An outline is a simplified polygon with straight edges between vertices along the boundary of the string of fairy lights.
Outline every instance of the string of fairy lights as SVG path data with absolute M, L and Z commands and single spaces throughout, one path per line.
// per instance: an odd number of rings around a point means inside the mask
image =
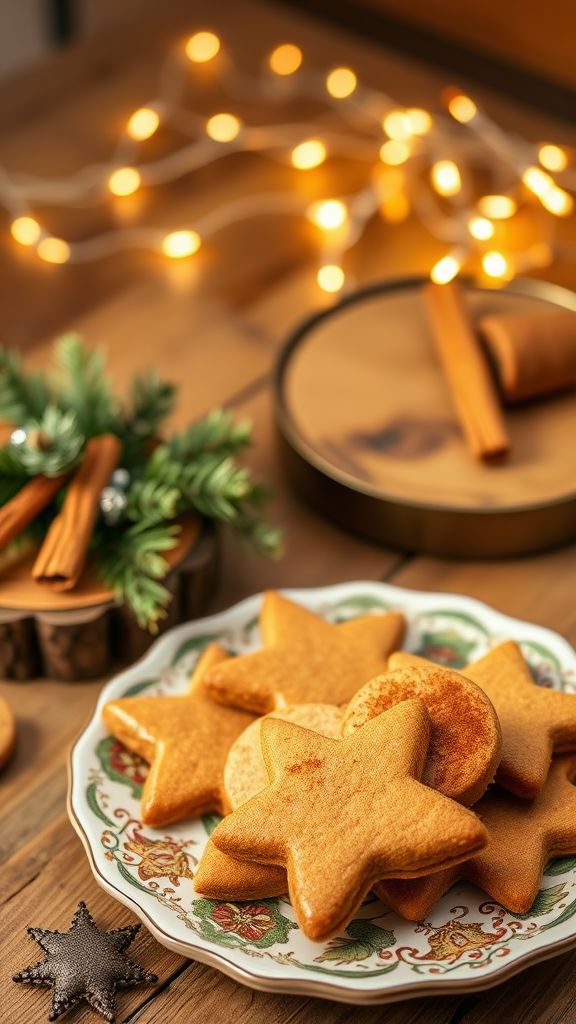
M 448 89 L 443 97 L 445 113 L 433 115 L 423 108 L 403 107 L 392 98 L 361 83 L 352 67 L 337 66 L 324 73 L 306 67 L 300 47 L 284 42 L 270 53 L 259 76 L 247 76 L 223 59 L 222 43 L 215 31 L 197 31 L 167 56 L 159 76 L 158 95 L 130 115 L 110 161 L 85 167 L 73 175 L 50 179 L 0 169 L 0 202 L 9 214 L 11 236 L 22 246 L 34 248 L 40 260 L 53 264 L 84 263 L 130 249 L 149 249 L 174 260 L 192 258 L 206 241 L 238 221 L 259 216 L 304 216 L 319 230 L 318 285 L 326 292 L 338 292 L 346 285 L 345 256 L 361 237 L 372 218 L 379 215 L 391 224 L 402 222 L 412 211 L 447 250 L 429 271 L 432 279 L 440 284 L 452 280 L 472 258 L 479 259 L 485 276 L 507 281 L 517 273 L 576 255 L 576 244 L 554 240 L 553 220 L 573 213 L 576 170 L 569 148 L 549 141 L 537 144 L 502 130 L 468 94 Z M 312 202 L 294 190 L 237 197 L 194 222 L 169 231 L 139 224 L 123 225 L 93 237 L 73 242 L 49 233 L 35 214 L 35 204 L 74 208 L 101 202 L 105 197 L 129 197 L 143 187 L 159 187 L 236 153 L 259 152 L 304 174 L 336 156 L 366 163 L 366 183 L 351 195 L 322 196 Z M 186 108 L 183 99 L 191 66 L 213 62 L 221 85 L 237 106 L 244 101 L 270 105 L 276 116 L 281 103 L 304 98 L 323 102 L 327 116 L 308 122 L 249 126 L 236 111 L 217 110 L 207 119 Z M 536 202 L 548 215 L 545 237 L 514 256 L 493 244 L 499 225 L 515 217 L 521 207 Z M 145 160 L 146 142 L 165 127 L 182 134 L 185 144 L 155 160 Z M 478 195 L 477 178 L 491 181 L 491 191 Z M 333 110 L 338 110 L 340 127 L 334 128 Z

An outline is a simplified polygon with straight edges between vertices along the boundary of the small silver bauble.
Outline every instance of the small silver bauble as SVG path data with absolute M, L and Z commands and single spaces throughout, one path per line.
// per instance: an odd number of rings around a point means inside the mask
M 124 518 L 127 506 L 127 497 L 123 491 L 115 487 L 108 485 L 101 491 L 99 503 L 100 510 L 105 523 L 109 526 L 117 526 Z
M 110 478 L 109 484 L 111 487 L 118 488 L 122 490 L 127 490 L 131 481 L 131 476 L 129 470 L 123 467 L 118 467 L 112 474 Z

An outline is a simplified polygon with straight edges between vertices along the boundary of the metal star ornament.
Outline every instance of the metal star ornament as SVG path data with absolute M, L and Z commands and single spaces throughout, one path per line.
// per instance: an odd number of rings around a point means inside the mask
M 157 977 L 123 955 L 141 927 L 137 924 L 107 932 L 99 929 L 84 902 L 79 902 L 69 932 L 60 932 L 28 927 L 28 932 L 47 955 L 45 960 L 24 969 L 14 976 L 14 982 L 48 986 L 54 989 L 49 1020 L 54 1021 L 64 1012 L 82 1000 L 86 1002 L 107 1021 L 113 1022 L 115 1018 L 115 994 L 117 988 L 142 983 L 156 983 Z

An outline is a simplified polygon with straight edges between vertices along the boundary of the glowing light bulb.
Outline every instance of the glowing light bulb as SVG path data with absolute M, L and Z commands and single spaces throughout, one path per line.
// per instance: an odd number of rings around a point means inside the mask
M 327 154 L 325 145 L 319 139 L 309 139 L 295 146 L 291 154 L 291 162 L 295 168 L 304 170 L 314 168 L 323 163 Z
M 462 124 L 468 124 L 478 115 L 478 109 L 476 104 L 468 95 L 458 93 L 450 96 L 447 104 L 449 112 L 454 119 Z
M 191 36 L 187 41 L 185 45 L 185 53 L 189 60 L 195 63 L 205 63 L 211 60 L 218 54 L 221 45 L 219 37 L 214 33 L 210 31 L 200 31 Z
M 539 199 L 546 210 L 558 216 L 567 216 L 573 211 L 574 205 L 574 200 L 571 194 L 558 187 L 553 187 L 544 193 Z
M 174 259 L 179 259 L 187 257 L 197 252 L 201 244 L 201 240 L 200 236 L 196 231 L 190 230 L 180 230 L 169 233 L 165 236 L 162 242 L 162 251 L 168 257 Z
M 500 251 L 492 250 L 485 253 L 482 258 L 482 267 L 487 275 L 494 278 L 502 278 L 508 276 L 510 269 L 509 263 L 505 256 Z
M 461 269 L 461 262 L 455 255 L 447 255 L 439 260 L 433 267 L 430 273 L 431 280 L 437 284 L 447 284 L 455 278 Z
M 148 107 L 142 107 L 135 111 L 129 119 L 127 125 L 126 130 L 129 136 L 135 140 L 142 141 L 149 139 L 158 129 L 160 122 L 160 118 L 158 113 L 155 109 Z
M 37 247 L 37 252 L 41 259 L 49 263 L 60 264 L 66 263 L 69 259 L 71 254 L 70 247 L 67 242 L 62 239 L 52 236 L 48 236 L 40 240 Z
M 280 76 L 287 76 L 296 72 L 302 64 L 303 57 L 302 52 L 299 47 L 294 44 L 288 43 L 280 45 L 273 50 L 268 59 L 268 63 L 271 71 Z
M 380 203 L 380 211 L 384 219 L 388 222 L 394 224 L 400 223 L 406 219 L 410 212 L 410 201 L 406 193 L 400 191 L 392 195 L 383 196 Z
M 494 234 L 495 228 L 491 221 L 485 217 L 472 217 L 468 223 L 468 229 L 471 236 L 476 239 L 482 241 L 490 239 Z
M 458 167 L 452 160 L 442 160 L 434 163 L 431 169 L 431 178 L 432 184 L 435 189 L 440 195 L 449 197 L 459 193 L 461 189 L 461 179 Z
M 326 88 L 328 92 L 333 98 L 340 99 L 346 98 L 352 94 L 357 88 L 357 78 L 354 72 L 349 67 L 336 67 L 327 75 L 326 82 Z
M 339 265 L 333 264 L 328 264 L 319 268 L 317 275 L 317 280 L 320 287 L 324 292 L 333 293 L 340 291 L 344 285 L 345 277 L 343 269 Z
M 549 190 L 555 186 L 554 182 L 550 175 L 536 166 L 530 166 L 522 173 L 522 180 L 528 189 L 533 192 L 536 196 L 540 198 Z
M 32 246 L 36 244 L 41 234 L 41 229 L 40 225 L 33 217 L 27 216 L 19 216 L 10 224 L 10 231 L 14 239 L 23 246 Z
M 379 153 L 380 159 L 385 163 L 391 166 L 398 166 L 405 162 L 409 159 L 411 152 L 409 144 L 404 141 L 391 139 L 383 144 L 380 148 Z
M 139 171 L 133 167 L 121 167 L 112 172 L 108 179 L 108 187 L 111 193 L 120 197 L 128 196 L 136 192 L 141 183 L 141 177 Z
M 235 115 L 228 113 L 220 113 L 210 117 L 206 124 L 206 131 L 209 137 L 215 141 L 222 143 L 230 142 L 237 137 L 241 129 L 241 122 Z
M 564 149 L 557 145 L 553 144 L 544 144 L 539 147 L 538 154 L 538 158 L 540 162 L 548 171 L 561 172 L 568 166 L 568 156 Z
M 395 110 L 386 114 L 382 120 L 382 125 L 383 129 L 390 139 L 398 141 L 404 141 L 411 138 L 413 131 L 410 118 L 406 111 Z
M 346 205 L 339 200 L 328 200 L 315 203 L 310 206 L 307 211 L 308 219 L 317 226 L 325 230 L 335 230 L 341 227 L 345 223 L 348 213 Z
M 408 119 L 412 133 L 419 136 L 427 134 L 430 130 L 432 126 L 432 118 L 428 111 L 421 108 L 410 108 L 406 110 L 406 116 Z
M 478 200 L 478 208 L 484 216 L 494 219 L 506 219 L 514 215 L 517 209 L 517 203 L 512 197 L 504 195 L 485 195 Z

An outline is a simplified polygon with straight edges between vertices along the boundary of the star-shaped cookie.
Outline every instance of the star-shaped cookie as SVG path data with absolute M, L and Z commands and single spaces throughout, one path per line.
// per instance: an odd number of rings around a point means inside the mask
M 223 770 L 232 741 L 253 721 L 253 716 L 243 711 L 223 707 L 211 700 L 204 688 L 203 679 L 206 671 L 214 665 L 227 659 L 227 652 L 213 644 L 203 653 L 186 694 L 175 696 L 134 696 L 108 702 L 103 709 L 103 720 L 109 731 L 128 748 L 149 762 L 150 768 L 142 793 L 141 810 L 143 822 L 153 826 L 161 826 L 189 816 L 197 816 L 210 811 L 225 813 L 227 809 L 223 784 Z
M 488 846 L 472 859 L 446 871 L 424 878 L 383 882 L 376 887 L 377 894 L 402 915 L 411 920 L 423 920 L 441 896 L 458 880 L 463 878 L 479 886 L 492 898 L 514 913 L 525 913 L 530 909 L 538 892 L 544 867 L 550 858 L 576 852 L 576 787 L 573 783 L 576 773 L 576 758 L 573 754 L 554 757 L 545 786 L 534 800 L 528 801 L 496 788 L 492 790 L 474 807 L 490 835 Z
M 206 673 L 205 684 L 213 697 L 224 704 L 238 706 L 261 714 L 302 703 L 346 703 L 357 689 L 369 679 L 385 670 L 387 657 L 402 641 L 404 626 L 403 616 L 395 613 L 360 617 L 337 625 L 332 624 L 276 592 L 268 592 L 264 598 L 260 615 L 262 649 L 215 666 Z
M 83 1000 L 110 1022 L 114 1021 L 116 988 L 147 982 L 154 983 L 159 979 L 123 955 L 141 927 L 137 924 L 107 932 L 98 928 L 84 903 L 80 902 L 73 918 L 70 930 L 64 933 L 29 927 L 28 932 L 47 955 L 45 960 L 24 969 L 14 976 L 13 981 L 37 985 L 50 986 L 54 989 L 49 1020 L 53 1021 L 71 1007 Z
M 287 866 L 290 897 L 303 932 L 312 939 L 323 940 L 338 932 L 351 919 L 374 882 L 383 877 L 414 877 L 458 863 L 484 847 L 487 837 L 483 825 L 471 811 L 417 781 L 423 770 L 430 737 L 430 721 L 425 706 L 419 699 L 400 703 L 342 740 L 333 740 L 279 719 L 265 719 L 261 729 L 262 748 L 271 784 L 219 823 L 211 837 L 216 847 L 238 859 Z
M 498 715 L 502 733 L 502 756 L 495 780 L 499 785 L 523 798 L 529 799 L 535 797 L 545 783 L 553 752 L 564 752 L 576 749 L 576 696 L 539 686 L 534 683 L 528 666 L 518 645 L 512 641 L 506 641 L 493 648 L 483 657 L 459 671 L 478 685 L 490 699 Z M 405 652 L 397 652 L 390 657 L 390 668 L 433 663 Z

